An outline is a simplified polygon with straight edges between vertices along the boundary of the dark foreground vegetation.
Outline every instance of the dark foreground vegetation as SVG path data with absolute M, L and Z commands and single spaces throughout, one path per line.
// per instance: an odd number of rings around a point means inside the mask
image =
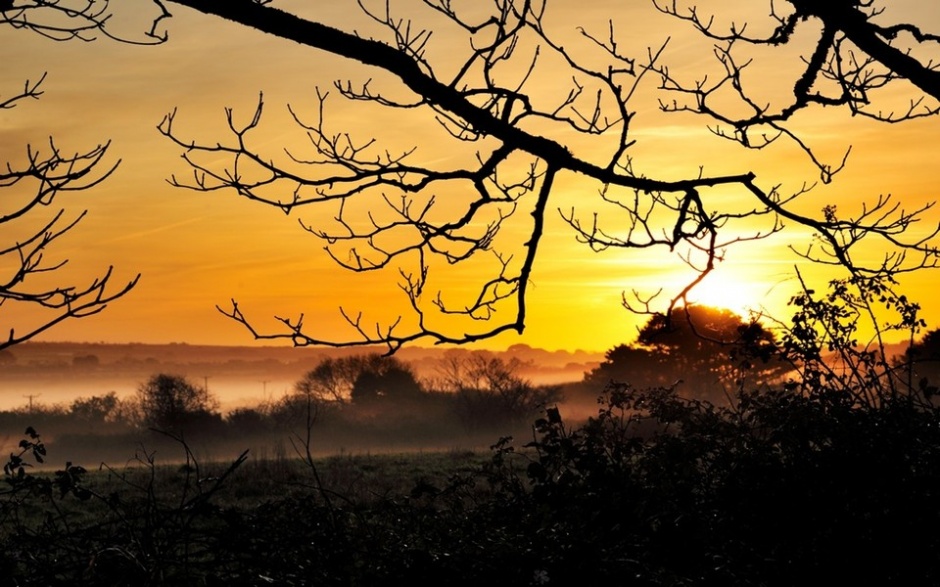
M 238 458 L 229 465 L 202 465 L 190 455 L 181 467 L 159 466 L 144 452 L 134 466 L 87 471 L 72 464 L 48 475 L 25 472 L 19 460 L 45 457 L 41 438 L 30 433 L 5 469 L 7 485 L 0 508 L 3 546 L 0 571 L 14 585 L 267 585 L 484 584 L 775 585 L 830 584 L 931 585 L 940 580 L 940 495 L 940 434 L 937 411 L 912 397 L 888 398 L 877 406 L 858 403 L 845 394 L 796 395 L 783 391 L 741 395 L 734 408 L 681 399 L 670 389 L 638 391 L 621 384 L 609 387 L 597 416 L 581 427 L 569 428 L 553 408 L 535 423 L 535 439 L 523 446 L 501 439 L 489 455 L 437 454 L 287 460 Z
M 736 341 L 721 341 L 723 361 L 698 362 L 699 377 L 717 376 L 728 384 L 724 403 L 682 392 L 683 384 L 638 386 L 617 380 L 602 387 L 596 414 L 585 421 L 567 423 L 563 409 L 547 404 L 522 437 L 495 439 L 489 451 L 413 453 L 409 455 L 317 455 L 317 431 L 333 418 L 373 410 L 379 421 L 406 422 L 388 415 L 393 404 L 405 408 L 429 399 L 412 378 L 383 362 L 379 373 L 399 380 L 394 392 L 374 370 L 358 370 L 352 388 L 329 399 L 326 385 L 345 365 L 321 363 L 290 397 L 303 417 L 286 451 L 264 455 L 247 451 L 225 463 L 205 461 L 187 425 L 213 416 L 198 388 L 176 388 L 186 381 L 154 378 L 141 387 L 141 404 L 169 388 L 195 402 L 184 419 L 152 420 L 170 412 L 153 404 L 145 412 L 161 442 L 162 461 L 143 443 L 128 463 L 89 470 L 69 462 L 58 470 L 38 471 L 28 466 L 69 458 L 67 442 L 57 441 L 53 455 L 31 427 L 4 468 L 5 486 L 0 493 L 0 572 L 9 585 L 608 585 L 937 585 L 940 575 L 940 409 L 936 401 L 937 330 L 929 333 L 900 357 L 886 358 L 883 345 L 857 345 L 859 316 L 877 304 L 899 313 L 895 327 L 918 332 L 917 306 L 869 281 L 835 282 L 832 295 L 821 297 L 808 290 L 793 299 L 796 312 L 790 325 L 771 337 L 753 324 L 738 324 Z M 494 398 L 493 390 L 465 369 L 451 372 L 466 384 L 438 397 Z M 619 349 L 584 380 L 586 385 L 641 349 Z M 661 324 L 670 337 L 680 325 Z M 245 415 L 240 429 L 252 428 Z

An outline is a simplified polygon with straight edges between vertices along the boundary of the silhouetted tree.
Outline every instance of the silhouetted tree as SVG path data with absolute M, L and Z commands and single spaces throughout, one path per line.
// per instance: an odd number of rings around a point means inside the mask
M 670 387 L 680 382 L 678 393 L 722 402 L 727 394 L 746 386 L 759 387 L 768 385 L 792 368 L 783 358 L 773 334 L 755 320 L 746 321 L 730 310 L 695 305 L 673 308 L 670 316 L 652 315 L 641 330 L 634 345 L 617 345 L 606 353 L 606 361 L 586 375 L 585 382 L 600 388 L 612 381 L 629 384 L 638 389 L 649 387 Z
M 104 422 L 115 418 L 119 412 L 120 402 L 116 392 L 112 391 L 104 395 L 85 397 L 81 397 L 73 401 L 69 408 L 69 415 L 79 420 L 90 422 Z
M 929 400 L 940 397 L 940 329 L 934 329 L 925 333 L 920 340 L 908 347 L 902 357 L 895 358 L 894 366 L 902 373 L 906 373 L 911 384 Z
M 825 183 L 844 167 L 848 153 L 835 165 L 818 159 L 809 141 L 802 139 L 791 121 L 806 109 L 842 107 L 854 115 L 892 123 L 940 113 L 940 75 L 930 54 L 940 46 L 940 36 L 909 22 L 897 22 L 874 2 L 859 0 L 810 1 L 806 0 L 767 1 L 769 10 L 753 21 L 741 23 L 740 17 L 715 6 L 714 12 L 673 0 L 654 0 L 656 8 L 690 23 L 701 34 L 715 42 L 714 53 L 724 75 L 715 75 L 690 82 L 678 79 L 664 67 L 653 68 L 662 77 L 662 87 L 680 98 L 661 107 L 668 111 L 697 113 L 711 118 L 713 133 L 752 149 L 760 149 L 781 138 L 792 140 L 818 167 Z M 773 102 L 756 98 L 761 87 L 749 81 L 744 68 L 760 68 L 764 59 L 773 60 L 773 67 L 782 74 L 789 69 L 780 60 L 789 46 L 806 44 L 807 50 L 791 54 L 796 71 Z M 770 47 L 771 51 L 757 51 L 753 49 Z
M 361 345 L 384 343 L 391 352 L 410 341 L 467 342 L 525 329 L 525 299 L 556 177 L 573 172 L 583 180 L 583 194 L 598 194 L 583 210 L 562 213 L 577 237 L 595 249 L 657 247 L 677 252 L 690 264 L 691 280 L 668 304 L 667 315 L 699 280 L 713 270 L 726 247 L 779 231 L 783 222 L 810 228 L 822 244 L 805 253 L 859 272 L 887 273 L 935 264 L 935 249 L 919 237 L 905 243 L 897 238 L 924 210 L 904 211 L 883 198 L 855 217 L 837 217 L 832 210 L 813 217 L 795 207 L 807 186 L 782 194 L 776 181 L 759 182 L 752 172 L 710 176 L 695 171 L 681 179 L 640 172 L 632 153 L 637 106 L 630 102 L 645 75 L 660 76 L 663 92 L 683 91 L 657 49 L 636 60 L 622 52 L 612 25 L 602 36 L 583 30 L 577 39 L 559 39 L 547 22 L 551 4 L 516 0 L 499 1 L 482 14 L 452 3 L 429 0 L 420 6 L 466 36 L 465 49 L 449 50 L 445 64 L 432 46 L 431 33 L 405 18 L 359 4 L 376 28 L 360 35 L 317 22 L 316 11 L 294 14 L 254 0 L 168 0 L 154 3 L 157 23 L 168 15 L 165 5 L 183 6 L 362 63 L 388 74 L 382 82 L 336 82 L 341 97 L 427 114 L 430 125 L 441 125 L 454 139 L 456 166 L 434 166 L 419 159 L 415 149 L 384 149 L 372 138 L 361 140 L 327 127 L 327 92 L 317 92 L 318 105 L 310 117 L 292 110 L 295 120 L 311 139 L 309 153 L 290 152 L 290 164 L 280 164 L 253 137 L 263 118 L 263 101 L 246 124 L 238 124 L 229 111 L 230 140 L 200 142 L 179 134 L 173 112 L 160 125 L 160 131 L 186 151 L 184 156 L 195 172 L 191 181 L 173 178 L 176 185 L 203 191 L 227 190 L 286 211 L 323 204 L 340 211 L 335 220 L 307 225 L 308 231 L 325 241 L 336 262 L 357 272 L 400 266 L 402 292 L 414 315 L 373 328 L 358 314 L 344 314 L 357 333 L 351 340 L 333 340 L 308 331 L 301 318 L 281 318 L 282 331 L 270 333 L 256 331 L 235 301 L 225 313 L 247 327 L 257 338 L 290 340 L 295 344 Z M 885 26 L 873 23 L 871 12 L 862 2 L 839 8 L 839 14 L 853 18 L 851 28 L 825 12 L 791 0 L 793 14 L 780 18 L 780 43 L 806 18 L 822 23 L 827 30 L 796 86 L 797 102 L 859 104 L 880 82 L 865 81 L 864 68 L 836 69 L 845 50 L 833 33 L 842 30 L 848 39 L 866 31 L 886 37 L 917 30 L 909 25 Z M 461 298 L 435 290 L 437 269 L 473 258 L 492 269 L 471 295 Z M 851 255 L 862 235 L 919 255 L 894 255 L 870 268 Z M 864 45 L 871 58 L 910 80 L 933 73 L 929 62 L 901 63 L 875 45 Z M 854 100 L 830 101 L 815 94 L 816 83 L 831 74 Z M 512 235 L 499 233 L 504 220 L 523 210 L 532 220 Z M 749 199 L 744 206 L 728 208 L 710 197 L 718 190 Z M 552 96 L 540 92 L 542 78 L 567 81 Z M 357 222 L 355 202 L 373 202 L 367 222 Z M 459 198 L 441 197 L 454 185 L 473 187 Z M 726 86 L 736 87 L 738 67 L 731 63 Z M 778 120 L 762 109 L 753 118 L 772 123 Z M 752 122 L 727 119 L 737 132 Z M 610 215 L 604 223 L 596 208 L 610 205 Z M 452 328 L 434 326 L 445 316 Z M 834 64 L 829 71 L 819 67 L 820 60 Z M 769 219 L 755 230 L 754 219 Z
M 143 422 L 146 426 L 167 430 L 177 430 L 185 428 L 195 428 L 216 416 L 217 400 L 209 394 L 207 389 L 191 383 L 184 377 L 178 375 L 156 374 L 138 388 L 137 395 Z
M 355 404 L 362 405 L 383 401 L 395 402 L 416 400 L 421 397 L 423 390 L 410 366 L 394 357 L 384 357 L 380 355 L 374 354 L 365 357 L 362 363 L 362 368 L 356 377 L 349 395 Z
M 940 361 L 940 329 L 935 328 L 925 333 L 919 341 L 909 347 L 906 352 L 907 357 L 915 361 Z
M 665 385 L 675 381 L 675 374 L 651 368 L 656 362 L 652 356 L 653 352 L 649 349 L 626 344 L 620 344 L 606 351 L 604 361 L 585 375 L 584 382 L 593 396 L 612 382 L 629 383 L 636 388 L 640 389 Z
M 653 315 L 639 332 L 637 343 L 654 349 L 680 363 L 700 367 L 705 371 L 721 371 L 744 352 L 750 355 L 769 358 L 775 353 L 777 346 L 772 333 L 755 320 L 746 321 L 739 315 L 730 310 L 700 305 L 687 305 L 673 310 L 669 316 Z
M 350 401 L 353 388 L 357 379 L 370 362 L 376 358 L 365 355 L 353 355 L 351 356 L 334 358 L 330 357 L 326 358 L 321 361 L 299 381 L 295 385 L 295 392 L 300 395 L 312 397 L 317 403 L 328 402 L 335 402 L 341 404 Z
M 263 432 L 269 429 L 271 421 L 266 414 L 258 409 L 252 408 L 245 407 L 234 409 L 226 415 L 225 420 L 226 424 L 231 428 L 231 432 L 237 435 L 253 434 Z
M 508 361 L 488 353 L 453 354 L 444 359 L 435 384 L 439 389 L 452 395 L 457 416 L 469 427 L 476 428 L 519 424 L 529 420 L 549 405 L 562 399 L 558 386 L 538 386 L 517 374 L 522 362 L 514 358 Z

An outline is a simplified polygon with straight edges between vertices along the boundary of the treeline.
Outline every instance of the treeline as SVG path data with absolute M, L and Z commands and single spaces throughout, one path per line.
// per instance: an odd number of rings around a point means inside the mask
M 244 407 L 222 414 L 218 400 L 206 387 L 178 374 L 156 373 L 140 384 L 134 397 L 120 398 L 115 392 L 78 398 L 66 405 L 36 405 L 0 413 L 0 433 L 18 437 L 26 424 L 42 431 L 49 444 L 68 444 L 73 449 L 111 448 L 133 446 L 143 438 L 151 441 L 165 436 L 184 437 L 202 446 L 235 442 L 241 447 L 270 447 L 291 436 L 315 434 L 317 450 L 325 452 L 347 449 L 444 447 L 480 439 L 481 444 L 489 442 L 496 435 L 509 434 L 527 425 L 541 410 L 562 400 L 561 387 L 538 385 L 519 375 L 520 363 L 485 353 L 455 353 L 442 362 L 437 376 L 420 380 L 410 365 L 396 358 L 372 354 L 323 359 L 293 385 L 293 389 L 282 397 L 251 407 Z
M 321 359 L 281 398 L 221 413 L 218 400 L 203 386 L 175 373 L 156 373 L 140 384 L 134 397 L 119 398 L 115 392 L 78 398 L 66 405 L 37 405 L 0 413 L 0 433 L 16 438 L 27 424 L 41 430 L 48 441 L 101 447 L 102 442 L 91 437 L 112 436 L 106 446 L 140 442 L 141 436 L 173 434 L 204 443 L 234 441 L 267 450 L 277 441 L 312 430 L 319 451 L 327 452 L 344 449 L 445 447 L 466 442 L 483 447 L 499 436 L 527 432 L 532 422 L 545 408 L 564 403 L 563 413 L 595 413 L 597 396 L 609 383 L 628 384 L 634 389 L 669 388 L 679 397 L 726 406 L 737 392 L 776 389 L 804 379 L 799 367 L 807 362 L 786 354 L 792 339 L 776 337 L 756 321 L 745 321 L 731 312 L 693 305 L 649 320 L 633 343 L 613 347 L 599 366 L 585 373 L 581 381 L 562 386 L 536 385 L 519 374 L 523 364 L 488 353 L 455 352 L 445 355 L 432 377 L 418 377 L 412 365 L 396 358 L 370 354 Z M 933 331 L 886 367 L 928 393 L 933 393 L 940 350 L 940 333 Z

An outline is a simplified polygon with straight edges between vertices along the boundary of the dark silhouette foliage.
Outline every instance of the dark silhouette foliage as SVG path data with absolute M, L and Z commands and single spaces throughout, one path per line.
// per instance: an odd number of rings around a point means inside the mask
M 792 369 L 792 365 L 784 360 L 774 334 L 755 319 L 745 320 L 729 310 L 697 305 L 674 308 L 668 316 L 656 314 L 650 317 L 640 331 L 635 342 L 630 345 L 618 345 L 607 352 L 603 364 L 585 375 L 585 382 L 596 389 L 612 382 L 628 383 L 636 388 L 655 387 L 674 387 L 679 394 L 720 403 L 725 402 L 736 390 L 753 386 L 766 386 Z
M 915 382 L 919 390 L 927 399 L 931 400 L 940 393 L 940 329 L 933 329 L 924 334 L 922 338 L 907 348 L 903 357 L 895 357 L 894 366 L 902 373 L 907 373 L 910 381 Z
M 387 357 L 376 354 L 365 356 L 361 369 L 354 380 L 349 396 L 354 404 L 363 405 L 381 402 L 391 405 L 401 402 L 413 401 L 420 398 L 423 390 L 410 366 L 394 357 Z
M 558 386 L 538 386 L 518 374 L 521 364 L 517 359 L 507 360 L 485 353 L 456 354 L 446 359 L 434 384 L 451 398 L 457 416 L 465 427 L 474 430 L 507 430 L 529 421 L 540 411 L 562 399 Z
M 0 511 L 6 524 L 0 566 L 21 585 L 206 584 L 278 584 L 301 585 L 444 584 L 453 585 L 624 584 L 654 587 L 684 585 L 770 587 L 816 584 L 919 586 L 940 582 L 940 504 L 940 409 L 895 365 L 883 359 L 883 346 L 854 344 L 860 321 L 872 307 L 890 305 L 898 321 L 878 322 L 878 328 L 921 328 L 915 305 L 866 280 L 835 280 L 825 294 L 807 290 L 793 298 L 794 318 L 782 328 L 778 352 L 795 365 L 792 377 L 773 385 L 737 389 L 727 405 L 681 396 L 674 387 L 637 388 L 625 383 L 610 384 L 602 391 L 596 415 L 582 424 L 569 424 L 558 407 L 547 407 L 535 421 L 529 441 L 498 440 L 487 462 L 440 475 L 398 473 L 409 485 L 394 491 L 365 487 L 354 493 L 362 474 L 329 468 L 330 460 L 313 457 L 315 417 L 295 439 L 298 459 L 247 470 L 246 454 L 209 475 L 180 435 L 170 435 L 184 446 L 185 466 L 158 470 L 151 454 L 140 457 L 144 479 L 110 470 L 109 476 L 126 484 L 108 494 L 96 490 L 85 470 L 70 463 L 53 476 L 34 473 L 28 465 L 48 461 L 47 449 L 33 429 L 11 456 L 5 474 L 8 491 L 0 491 Z M 267 498 L 221 506 L 226 488 L 238 494 L 263 483 Z M 485 380 L 467 379 L 467 386 L 485 386 Z M 505 372 L 481 361 L 493 376 Z
M 225 416 L 225 421 L 233 433 L 240 435 L 248 435 L 266 432 L 271 428 L 269 419 L 267 414 L 260 410 L 255 408 L 241 407 L 231 411 Z
M 191 383 L 184 377 L 178 375 L 156 374 L 139 387 L 137 394 L 142 421 L 146 426 L 162 430 L 194 430 L 213 425 L 220 419 L 215 412 L 217 402 L 207 389 Z
M 81 397 L 73 401 L 69 407 L 69 414 L 80 421 L 101 423 L 115 419 L 119 416 L 119 412 L 121 405 L 116 393 L 112 391 L 104 395 L 87 397 Z
M 781 391 L 741 394 L 734 408 L 680 398 L 671 388 L 637 390 L 625 385 L 612 385 L 605 394 L 600 412 L 583 427 L 569 428 L 553 410 L 536 423 L 537 437 L 518 458 L 512 445 L 501 444 L 491 479 L 510 505 L 504 513 L 520 524 L 514 537 L 541 554 L 545 573 L 555 581 L 615 581 L 629 574 L 636 585 L 799 585 L 823 581 L 849 584 L 928 585 L 940 578 L 940 560 L 934 554 L 940 543 L 933 529 L 940 520 L 935 484 L 940 472 L 939 413 L 894 398 L 878 406 L 854 403 L 849 396 L 820 391 L 807 396 Z

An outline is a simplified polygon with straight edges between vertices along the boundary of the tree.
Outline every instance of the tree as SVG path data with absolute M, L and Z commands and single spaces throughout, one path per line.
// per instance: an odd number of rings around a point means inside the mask
M 391 353 L 408 342 L 465 343 L 525 329 L 527 293 L 556 182 L 574 174 L 594 197 L 582 209 L 561 212 L 577 237 L 593 249 L 653 247 L 677 252 L 690 266 L 690 279 L 658 312 L 666 316 L 685 303 L 688 292 L 716 267 L 728 247 L 779 232 L 784 222 L 810 229 L 818 241 L 801 253 L 812 260 L 839 265 L 853 275 L 889 275 L 936 265 L 935 231 L 903 240 L 904 233 L 925 209 L 906 210 L 884 197 L 852 217 L 841 216 L 829 205 L 817 217 L 798 207 L 809 187 L 786 193 L 749 171 L 711 176 L 698 171 L 680 180 L 641 171 L 632 156 L 637 106 L 631 102 L 644 78 L 659 79 L 662 91 L 689 97 L 688 102 L 660 103 L 667 112 L 695 111 L 734 129 L 715 132 L 757 149 L 783 135 L 806 145 L 785 123 L 796 112 L 814 106 L 843 106 L 890 121 L 936 113 L 916 97 L 907 113 L 883 116 L 868 108 L 870 94 L 902 78 L 936 98 L 935 69 L 929 60 L 918 61 L 893 44 L 901 36 L 930 49 L 939 38 L 910 24 L 881 25 L 871 4 L 854 0 L 824 3 L 788 0 L 786 14 L 771 9 L 772 31 L 764 37 L 748 37 L 740 24 L 721 34 L 693 8 L 683 12 L 675 3 L 656 7 L 692 22 L 700 32 L 724 43 L 716 50 L 725 75 L 716 82 L 682 82 L 663 60 L 662 47 L 637 58 L 622 53 L 613 22 L 603 35 L 582 30 L 579 41 L 561 43 L 548 23 L 549 2 L 495 0 L 490 7 L 457 5 L 449 0 L 425 0 L 421 6 L 467 40 L 456 68 L 439 64 L 430 31 L 394 15 L 388 2 L 380 10 L 358 3 L 376 26 L 371 38 L 316 22 L 315 10 L 293 15 L 264 0 L 153 0 L 153 24 L 145 38 L 160 42 L 168 6 L 182 6 L 361 63 L 394 78 L 391 83 L 339 81 L 333 87 L 342 98 L 421 113 L 450 136 L 457 163 L 438 164 L 421 158 L 417 148 L 383 149 L 375 137 L 359 138 L 329 128 L 327 92 L 317 90 L 318 108 L 311 116 L 291 109 L 295 121 L 310 139 L 308 152 L 272 153 L 253 139 L 265 113 L 263 99 L 245 124 L 227 110 L 228 139 L 202 142 L 187 137 L 176 127 L 174 111 L 159 124 L 160 132 L 180 146 L 194 173 L 191 179 L 171 178 L 175 185 L 201 191 L 226 190 L 287 212 L 312 206 L 329 209 L 335 220 L 302 226 L 324 241 L 337 263 L 356 272 L 398 268 L 411 315 L 371 328 L 361 314 L 342 312 L 357 334 L 352 339 L 331 339 L 308 330 L 303 317 L 279 317 L 282 329 L 271 333 L 256 329 L 236 301 L 221 311 L 245 326 L 256 338 L 338 346 L 385 344 Z M 792 103 L 773 111 L 751 98 L 732 50 L 743 44 L 787 45 L 797 29 L 812 21 L 822 30 L 794 84 Z M 32 15 L 61 9 L 60 4 L 25 0 L 1 12 L 6 23 L 60 36 L 104 33 L 112 37 L 107 3 L 76 0 L 84 9 L 65 14 L 74 22 L 65 34 Z M 445 295 L 437 277 L 443 266 L 470 262 L 486 265 L 490 271 L 470 296 Z M 889 254 L 868 266 L 856 252 L 860 242 L 880 239 Z M 721 114 L 716 103 L 728 87 L 748 114 Z M 623 302 L 630 308 L 648 312 L 653 299 L 639 295 Z M 827 182 L 840 167 L 819 162 L 806 147 Z M 745 199 L 728 208 L 719 196 L 733 191 Z M 551 80 L 554 95 L 536 91 L 543 80 Z M 749 222 L 764 219 L 760 229 Z
M 791 369 L 790 365 L 780 360 L 779 349 L 773 334 L 755 319 L 746 322 L 738 315 L 728 310 L 690 304 L 681 308 L 674 308 L 669 316 L 653 315 L 639 332 L 637 343 L 651 349 L 652 362 L 661 373 L 683 381 L 681 389 L 687 389 L 697 396 L 716 398 L 715 391 L 729 392 L 743 386 L 748 375 L 754 385 L 765 385 Z M 658 385 L 669 385 L 668 381 L 659 380 Z
M 356 376 L 350 391 L 350 398 L 356 405 L 364 405 L 379 401 L 392 403 L 419 399 L 423 390 L 417 379 L 413 370 L 409 365 L 393 357 L 386 357 L 376 354 L 371 354 L 362 358 L 360 371 Z
M 435 385 L 442 391 L 453 395 L 458 416 L 470 427 L 493 426 L 523 423 L 551 404 L 560 401 L 561 395 L 557 386 L 537 386 L 518 374 L 522 363 L 517 359 L 506 360 L 488 353 L 454 353 L 444 359 Z
M 894 357 L 894 366 L 902 372 L 908 372 L 909 381 L 912 386 L 916 383 L 918 389 L 928 400 L 940 394 L 940 329 L 932 329 L 924 334 L 919 340 L 909 346 L 902 357 Z
M 677 374 L 670 369 L 664 369 L 653 366 L 657 363 L 651 350 L 630 344 L 620 344 L 606 351 L 604 361 L 595 368 L 585 374 L 583 382 L 592 396 L 613 382 L 629 384 L 637 389 L 641 389 L 671 385 L 676 382 Z
M 722 402 L 732 391 L 752 386 L 767 386 L 792 369 L 792 365 L 783 360 L 780 348 L 772 332 L 755 319 L 746 321 L 729 310 L 697 305 L 674 308 L 669 316 L 652 315 L 638 334 L 636 341 L 630 345 L 618 345 L 606 353 L 604 362 L 585 376 L 585 382 L 599 389 L 611 382 L 626 383 L 637 389 L 677 386 L 679 394 Z
M 164 374 L 156 374 L 138 388 L 137 396 L 144 424 L 150 427 L 163 430 L 179 430 L 199 425 L 211 417 L 217 408 L 217 401 L 205 387 L 200 387 L 190 382 L 184 376 Z
M 127 294 L 136 284 L 140 275 L 116 289 L 111 284 L 113 266 L 87 284 L 59 284 L 52 286 L 43 283 L 43 274 L 55 272 L 69 263 L 67 259 L 50 262 L 46 257 L 57 240 L 72 230 L 84 216 L 84 212 L 69 220 L 63 208 L 41 221 L 41 209 L 53 206 L 61 194 L 93 188 L 113 173 L 118 163 L 102 168 L 109 144 L 98 145 L 87 151 L 70 155 L 63 152 L 51 138 L 45 151 L 27 144 L 24 162 L 6 162 L 6 170 L 0 170 L 0 187 L 4 192 L 0 221 L 5 229 L 3 239 L 0 243 L 0 309 L 3 323 L 8 329 L 9 334 L 0 339 L 0 350 L 28 340 L 67 319 L 87 317 L 101 312 L 111 302 Z M 40 98 L 44 76 L 36 82 L 27 81 L 21 92 L 0 101 L 0 110 L 13 108 L 23 100 Z M 31 321 L 24 320 L 22 316 L 29 310 L 40 310 Z
M 334 358 L 328 357 L 322 360 L 295 385 L 294 396 L 310 399 L 319 406 L 326 404 L 342 405 L 349 402 L 358 403 L 373 401 L 379 398 L 400 398 L 415 397 L 422 391 L 412 368 L 402 361 L 375 353 Z
M 295 392 L 299 395 L 310 397 L 318 403 L 331 402 L 342 404 L 350 401 L 353 388 L 357 379 L 368 363 L 370 357 L 363 355 L 351 355 L 353 356 L 335 358 L 329 357 L 321 361 L 295 385 Z
M 69 415 L 76 419 L 85 422 L 98 423 L 98 424 L 114 420 L 118 414 L 121 405 L 121 401 L 117 396 L 116 392 L 112 391 L 104 395 L 85 397 L 81 397 L 73 401 L 69 407 Z
M 15 365 L 17 361 L 17 357 L 13 353 L 7 349 L 2 349 L 0 352 L 0 365 L 6 366 Z

